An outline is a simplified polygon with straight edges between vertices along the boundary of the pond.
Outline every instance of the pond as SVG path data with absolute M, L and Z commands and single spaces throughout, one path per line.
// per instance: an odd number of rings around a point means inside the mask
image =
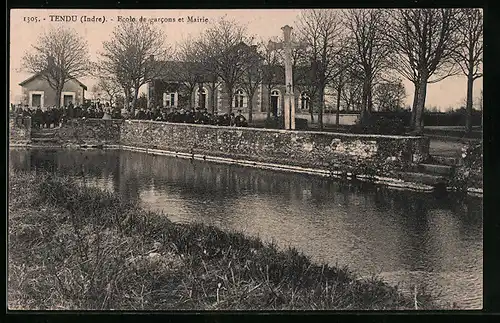
M 313 176 L 272 171 L 118 150 L 42 150 L 10 149 L 9 159 L 11 169 L 46 170 L 80 178 L 89 184 L 119 193 L 123 198 L 140 201 L 147 208 L 162 212 L 174 222 L 199 222 L 260 237 L 263 241 L 273 241 L 283 248 L 293 246 L 317 262 L 347 267 L 364 277 L 378 275 L 393 285 L 399 284 L 402 290 L 410 290 L 414 284 L 437 297 L 439 301 L 453 303 L 464 309 L 482 309 L 483 237 L 482 199 L 473 197 L 459 199 L 453 196 L 439 197 L 432 194 L 390 189 L 369 184 L 336 181 Z

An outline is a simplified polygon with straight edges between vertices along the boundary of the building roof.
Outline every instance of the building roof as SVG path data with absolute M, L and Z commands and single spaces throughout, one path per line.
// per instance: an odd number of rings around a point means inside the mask
M 40 72 L 33 75 L 27 79 L 18 84 L 21 86 L 23 86 L 28 83 L 32 81 L 41 76 L 42 73 Z M 70 79 L 75 81 L 85 90 L 87 90 L 87 86 L 80 82 L 78 79 L 74 78 L 70 78 Z
M 162 69 L 164 70 L 158 78 L 164 81 L 169 82 L 181 82 L 188 81 L 188 76 L 186 71 L 188 71 L 191 69 L 199 69 L 200 81 L 206 82 L 210 81 L 211 74 L 199 63 L 193 62 L 171 61 L 154 61 L 159 66 L 158 69 Z
M 200 81 L 204 82 L 209 82 L 211 78 L 210 73 L 204 69 L 201 63 L 176 61 L 163 61 L 165 62 L 155 61 L 158 64 L 166 64 L 161 67 L 165 70 L 163 74 L 157 78 L 167 82 L 182 82 L 187 81 L 186 76 L 183 72 L 195 67 L 197 65 L 200 72 Z M 307 81 L 311 76 L 311 68 L 307 66 L 298 66 L 293 69 L 294 77 L 294 83 L 298 85 L 304 85 L 308 83 Z M 274 83 L 279 84 L 285 84 L 285 67 L 279 65 L 271 66 L 267 65 L 263 67 L 268 71 L 274 69 L 273 73 L 274 75 Z

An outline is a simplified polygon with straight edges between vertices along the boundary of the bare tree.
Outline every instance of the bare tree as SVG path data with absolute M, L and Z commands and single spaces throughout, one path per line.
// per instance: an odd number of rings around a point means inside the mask
M 197 56 L 198 57 L 197 61 L 201 62 L 201 68 L 202 82 L 199 83 L 200 89 L 200 97 L 199 102 L 201 102 L 201 89 L 203 82 L 207 82 L 211 91 L 212 98 L 211 99 L 212 103 L 211 110 L 212 114 L 216 113 L 217 92 L 219 85 L 223 83 L 223 80 L 219 77 L 217 61 L 213 59 L 200 49 L 206 48 L 206 46 L 203 46 L 203 41 L 199 40 L 195 43 L 198 49 Z
M 340 41 L 342 36 L 341 31 L 342 29 L 341 20 L 336 11 L 331 9 L 308 9 L 302 11 L 297 22 L 297 34 L 302 42 L 307 46 L 304 53 L 311 65 L 312 72 L 315 74 L 312 80 L 317 88 L 320 102 L 318 119 L 321 130 L 323 127 L 323 118 L 324 104 L 325 88 L 340 72 L 335 67 L 336 60 L 342 48 Z
M 258 88 L 262 83 L 264 75 L 263 71 L 264 67 L 263 62 L 264 62 L 264 58 L 258 50 L 258 45 L 253 45 L 250 50 L 246 52 L 243 59 L 245 64 L 245 68 L 239 83 L 240 83 L 246 93 L 248 97 L 248 104 L 249 118 L 248 122 L 252 122 L 253 118 L 253 98 Z
M 382 111 L 395 110 L 399 109 L 403 106 L 403 102 L 406 96 L 406 93 L 404 85 L 401 79 L 397 79 L 395 80 L 388 80 L 380 83 L 375 86 L 374 91 L 374 102 L 377 107 L 377 111 Z
M 246 66 L 242 58 L 246 49 L 245 43 L 248 41 L 246 34 L 246 27 L 239 25 L 235 20 L 230 20 L 225 16 L 205 31 L 203 35 L 203 40 L 198 43 L 205 57 L 203 64 L 211 69 L 213 73 L 223 81 L 228 95 L 228 112 L 232 112 L 233 97 L 236 84 L 241 78 L 245 70 Z
M 170 57 L 170 52 L 169 48 L 165 47 L 165 37 L 161 29 L 150 23 L 133 23 L 125 22 L 120 24 L 114 29 L 111 40 L 103 42 L 104 52 L 100 53 L 102 68 L 110 74 L 115 76 L 119 83 L 123 85 L 126 92 L 129 88 L 132 89 L 132 112 L 135 108 L 140 87 L 146 84 L 156 78 L 162 77 L 165 73 L 168 66 L 168 57 Z M 130 93 L 126 93 L 127 99 Z
M 483 89 L 481 89 L 480 94 L 479 101 L 479 105 L 481 113 L 481 129 L 483 126 Z
M 341 101 L 343 106 L 345 110 L 357 111 L 361 111 L 362 99 L 362 91 L 364 79 L 363 78 L 363 72 L 360 66 L 353 64 L 348 67 L 345 76 L 345 83 L 341 92 Z
M 384 10 L 380 9 L 349 9 L 344 12 L 344 23 L 350 33 L 350 48 L 353 54 L 354 63 L 360 66 L 362 73 L 363 82 L 361 108 L 361 123 L 366 122 L 372 109 L 372 97 L 373 83 L 380 73 L 389 67 L 389 63 L 388 58 L 391 54 L 391 47 L 388 42 L 387 33 L 389 29 Z
M 311 123 L 314 123 L 314 112 L 316 107 L 319 106 L 321 110 L 321 99 L 318 93 L 318 88 L 316 80 L 315 70 L 312 69 L 310 65 L 295 65 L 293 68 L 293 73 L 294 87 L 298 89 L 300 93 L 305 93 L 309 99 L 309 112 L 311 120 Z
M 190 108 L 194 108 L 193 95 L 194 90 L 198 87 L 202 87 L 200 85 L 203 81 L 203 76 L 202 57 L 203 53 L 200 53 L 199 40 L 189 37 L 180 43 L 176 54 L 176 58 L 179 63 L 178 69 L 174 72 L 179 76 L 182 81 L 182 85 L 184 86 L 189 97 Z
M 472 119 L 473 97 L 473 87 L 474 81 L 482 76 L 481 68 L 483 59 L 483 18 L 481 9 L 473 8 L 462 8 L 462 21 L 459 25 L 458 32 L 460 44 L 455 51 L 455 60 L 462 72 L 467 78 L 466 116 L 466 122 L 465 129 L 469 134 L 472 130 Z
M 270 119 L 271 107 L 271 92 L 273 88 L 279 84 L 279 73 L 284 73 L 280 65 L 281 61 L 281 50 L 276 48 L 273 44 L 278 42 L 277 37 L 270 39 L 267 43 L 263 41 L 258 45 L 261 47 L 261 53 L 264 59 L 263 64 L 264 66 L 262 70 L 262 83 L 266 86 L 268 97 L 267 119 Z
M 53 27 L 41 35 L 36 44 L 32 46 L 32 51 L 26 52 L 22 58 L 22 69 L 34 74 L 42 76 L 56 93 L 56 106 L 60 107 L 61 96 L 64 86 L 68 80 L 77 78 L 86 75 L 90 69 L 89 57 L 87 43 L 75 30 L 65 27 Z
M 340 119 L 340 109 L 342 98 L 342 93 L 346 85 L 349 81 L 350 76 L 352 76 L 350 69 L 353 62 L 353 53 L 346 49 L 341 54 L 340 52 L 336 61 L 336 67 L 339 72 L 336 78 L 332 79 L 332 84 L 336 92 L 336 124 L 339 125 Z
M 481 89 L 479 99 L 478 97 L 479 105 L 481 112 L 483 112 L 483 89 Z
M 104 92 L 106 95 L 111 106 L 114 102 L 117 95 L 122 94 L 123 90 L 120 84 L 119 84 L 112 78 L 100 76 L 97 84 L 96 85 L 98 90 Z
M 453 59 L 456 49 L 459 44 L 457 37 L 457 31 L 461 19 L 459 9 L 443 8 L 441 9 L 400 9 L 390 11 L 392 28 L 388 34 L 395 50 L 394 57 L 399 59 L 393 66 L 404 76 L 415 84 L 413 107 L 414 115 L 413 128 L 417 133 L 421 133 L 423 129 L 422 118 L 425 104 L 427 84 L 437 82 L 457 73 Z

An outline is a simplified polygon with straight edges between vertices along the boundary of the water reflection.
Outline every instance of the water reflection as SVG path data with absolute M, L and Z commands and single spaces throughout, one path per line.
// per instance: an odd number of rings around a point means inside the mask
M 138 153 L 121 151 L 11 150 L 10 161 L 12 169 L 42 169 L 85 178 L 89 183 L 118 192 L 127 199 L 138 200 L 151 209 L 160 210 L 176 222 L 201 222 L 227 229 L 238 230 L 284 246 L 296 247 L 315 259 L 332 264 L 348 265 L 362 275 L 379 274 L 389 281 L 424 285 L 429 283 L 433 292 L 443 292 L 442 299 L 469 308 L 482 307 L 482 199 L 470 198 L 461 201 L 452 197 L 438 198 L 428 194 L 393 190 L 366 184 L 341 183 L 304 175 L 292 174 Z

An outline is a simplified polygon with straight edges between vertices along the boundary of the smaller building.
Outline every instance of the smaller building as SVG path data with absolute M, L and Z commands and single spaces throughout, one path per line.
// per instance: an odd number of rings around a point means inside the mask
M 18 84 L 22 87 L 22 104 L 31 108 L 35 108 L 39 106 L 43 108 L 57 105 L 56 98 L 56 91 L 51 87 L 46 79 L 39 73 Z M 70 102 L 76 105 L 80 105 L 84 103 L 87 86 L 76 79 L 70 79 L 64 85 L 60 100 L 60 106 L 65 106 Z

